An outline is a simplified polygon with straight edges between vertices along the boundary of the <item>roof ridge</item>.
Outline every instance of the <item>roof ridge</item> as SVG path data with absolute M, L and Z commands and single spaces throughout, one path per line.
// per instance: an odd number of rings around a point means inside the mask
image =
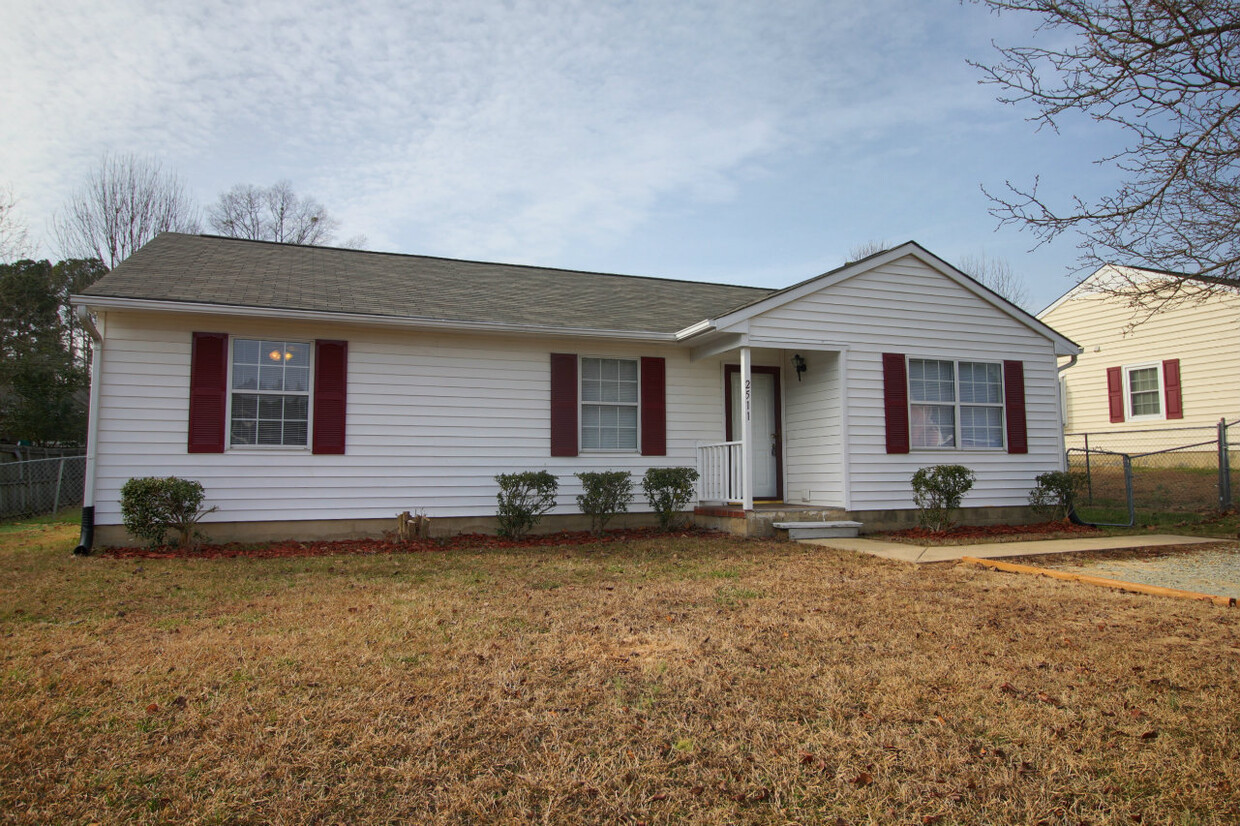
M 418 259 L 514 268 L 572 274 L 579 274 L 662 282 L 725 287 L 772 293 L 775 288 L 720 282 L 608 272 L 493 261 L 487 261 L 420 254 L 319 245 L 289 243 L 259 239 L 250 239 L 204 233 L 163 232 L 167 235 L 180 235 L 215 240 L 253 244 L 260 244 L 283 248 L 304 248 L 310 250 L 330 250 L 344 252 L 386 256 L 407 259 Z

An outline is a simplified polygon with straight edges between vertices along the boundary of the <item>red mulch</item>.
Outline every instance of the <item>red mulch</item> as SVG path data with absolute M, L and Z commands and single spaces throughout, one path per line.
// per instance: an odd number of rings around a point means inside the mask
M 921 527 L 892 532 L 888 536 L 897 539 L 928 540 L 966 540 L 1021 536 L 1035 537 L 1073 535 L 1095 535 L 1104 533 L 1100 529 L 1086 525 L 1079 525 L 1065 522 L 1054 521 L 1042 523 L 1022 525 L 958 526 L 945 531 L 937 532 Z
M 101 549 L 100 556 L 127 559 L 163 559 L 190 558 L 194 559 L 308 557 L 314 556 L 399 554 L 468 549 L 473 550 L 548 547 L 607 544 L 662 537 L 682 537 L 712 535 L 710 531 L 686 530 L 665 533 L 652 528 L 607 531 L 600 537 L 585 531 L 534 535 L 518 541 L 488 534 L 464 534 L 448 537 L 401 542 L 391 539 L 368 539 L 321 541 L 304 541 L 288 540 L 259 543 L 202 544 L 195 547 L 162 546 L 157 548 L 117 547 Z

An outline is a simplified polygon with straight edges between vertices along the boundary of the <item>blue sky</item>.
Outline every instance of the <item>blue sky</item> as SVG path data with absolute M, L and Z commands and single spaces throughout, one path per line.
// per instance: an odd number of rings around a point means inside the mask
M 1090 161 L 1120 147 L 1121 136 L 1079 119 L 1039 132 L 1027 120 L 1033 110 L 1000 104 L 966 60 L 993 61 L 993 45 L 1040 42 L 1035 20 L 948 0 L 706 2 L 498 1 L 164 3 L 5 0 L 0 13 L 0 186 L 8 186 L 44 255 L 56 256 L 48 221 L 105 151 L 152 155 L 180 174 L 203 205 L 237 182 L 267 185 L 285 177 L 342 219 L 341 238 L 364 233 L 371 249 L 780 287 L 833 268 L 864 242 L 916 240 L 949 261 L 980 253 L 1007 260 L 1025 282 L 1035 311 L 1068 289 L 1076 255 L 1072 238 L 1029 252 L 1035 239 L 1013 228 L 998 229 L 981 186 L 1000 190 L 1006 180 L 1028 185 L 1040 173 L 1044 194 L 1093 196 L 1114 187 L 1115 173 Z

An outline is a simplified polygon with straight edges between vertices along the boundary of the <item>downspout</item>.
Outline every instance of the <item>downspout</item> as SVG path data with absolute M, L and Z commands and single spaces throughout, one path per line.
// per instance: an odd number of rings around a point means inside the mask
M 1063 460 L 1063 470 L 1068 471 L 1069 467 L 1066 449 L 1064 444 L 1063 433 L 1066 426 L 1066 421 L 1061 421 L 1060 433 L 1061 437 L 1061 453 Z M 1062 373 L 1076 364 L 1080 353 L 1074 353 L 1069 356 L 1069 361 L 1057 367 L 1057 379 Z M 1079 525 L 1090 525 L 1080 519 L 1076 512 L 1074 507 L 1070 507 L 1067 515 L 1070 522 Z M 1062 381 L 1057 380 L 1057 395 L 1059 402 L 1059 409 L 1062 417 L 1064 407 L 1062 395 L 1063 391 Z
M 87 445 L 80 540 L 73 552 L 77 556 L 90 554 L 93 545 L 96 455 L 98 436 L 99 405 L 103 350 L 103 337 L 94 322 L 87 307 L 79 305 L 75 309 L 79 320 L 92 339 L 91 381 L 89 395 Z

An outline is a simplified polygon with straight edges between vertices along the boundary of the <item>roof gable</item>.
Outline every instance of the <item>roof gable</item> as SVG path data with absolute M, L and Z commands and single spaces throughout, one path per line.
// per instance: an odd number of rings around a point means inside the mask
M 809 295 L 826 290 L 865 273 L 873 271 L 907 256 L 912 257 L 1025 327 L 1054 342 L 1057 353 L 1066 355 L 1079 352 L 1079 346 L 1024 310 L 999 295 L 971 277 L 948 264 L 916 243 L 910 241 L 892 249 L 877 253 L 765 296 L 761 296 L 714 319 L 709 327 L 701 324 L 680 331 L 678 337 L 685 338 L 709 328 L 724 333 L 728 328 L 740 325 L 754 317 L 799 300 Z

